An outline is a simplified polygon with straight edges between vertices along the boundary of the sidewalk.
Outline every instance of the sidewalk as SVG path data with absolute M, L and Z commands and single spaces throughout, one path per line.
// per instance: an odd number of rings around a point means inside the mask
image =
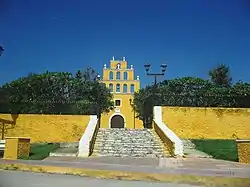
M 8 160 L 0 159 L 0 164 L 25 164 L 30 166 L 34 165 L 39 166 L 46 166 L 65 167 L 83 169 L 106 170 L 110 171 L 133 172 L 138 172 L 152 174 L 175 174 L 179 175 L 183 174 L 185 175 L 208 176 L 215 176 L 236 178 L 246 178 L 250 179 L 250 165 L 220 160 L 211 159 L 205 158 L 204 159 L 198 158 L 168 158 L 164 159 L 146 158 L 129 158 L 107 157 L 92 157 L 88 158 L 66 157 L 50 157 L 42 161 L 22 160 Z

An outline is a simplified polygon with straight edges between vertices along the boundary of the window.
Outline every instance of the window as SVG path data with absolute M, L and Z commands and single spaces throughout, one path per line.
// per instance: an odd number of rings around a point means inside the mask
M 119 93 L 120 93 L 120 84 L 117 84 L 116 87 L 116 92 Z
M 133 93 L 134 93 L 134 84 L 131 84 L 130 87 L 130 92 Z
M 115 106 L 121 106 L 121 100 L 115 100 Z
M 127 93 L 127 84 L 124 84 L 123 87 L 123 93 Z
M 128 78 L 128 73 L 126 72 L 124 72 L 123 75 L 124 80 L 127 80 Z
M 113 92 L 113 84 L 111 83 L 110 82 L 109 87 L 110 91 Z
M 113 72 L 111 70 L 109 74 L 109 79 L 112 80 L 113 80 Z
M 120 80 L 120 72 L 117 72 L 116 75 L 116 80 Z

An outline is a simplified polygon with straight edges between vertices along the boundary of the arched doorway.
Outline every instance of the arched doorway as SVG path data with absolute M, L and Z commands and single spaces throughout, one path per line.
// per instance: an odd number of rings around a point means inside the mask
M 111 120 L 111 128 L 124 128 L 124 118 L 120 115 L 116 115 L 112 117 Z

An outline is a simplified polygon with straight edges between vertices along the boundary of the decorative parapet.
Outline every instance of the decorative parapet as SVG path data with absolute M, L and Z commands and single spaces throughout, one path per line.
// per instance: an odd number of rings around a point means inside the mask
M 246 140 L 236 140 L 238 153 L 239 162 L 241 163 L 250 164 L 250 139 Z
M 98 119 L 96 115 L 91 115 L 90 118 L 90 120 L 86 129 L 83 135 L 80 140 L 79 144 L 79 148 L 78 155 L 80 157 L 86 157 L 90 156 L 92 150 L 94 145 L 95 141 L 94 141 L 96 137 L 95 136 L 98 131 L 99 127 L 98 126 Z
M 179 137 L 170 129 L 163 123 L 162 116 L 162 107 L 160 106 L 155 106 L 154 109 L 154 128 L 156 132 L 162 140 L 167 149 L 168 149 L 173 156 L 184 156 L 183 145 L 183 143 Z

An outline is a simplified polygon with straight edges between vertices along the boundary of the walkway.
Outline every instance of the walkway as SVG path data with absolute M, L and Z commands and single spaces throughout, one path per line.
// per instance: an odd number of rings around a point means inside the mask
M 23 160 L 19 160 L 13 161 L 0 159 L 0 163 L 19 164 L 41 165 L 46 166 L 56 166 L 63 167 L 82 168 L 89 169 L 106 170 L 110 170 L 132 172 L 154 173 L 165 174 L 182 174 L 204 176 L 218 176 L 229 177 L 250 178 L 250 165 L 220 160 L 211 159 L 193 158 L 177 158 L 179 159 L 173 158 L 156 159 L 154 158 L 133 158 L 99 157 L 84 158 L 70 157 L 50 157 L 42 161 Z
M 53 186 L 67 187 L 71 186 L 78 187 L 90 186 L 95 187 L 100 187 L 98 186 L 107 187 L 128 187 L 126 186 L 133 187 L 200 187 L 198 186 L 185 184 L 165 183 L 150 182 L 136 181 L 128 181 L 116 180 L 100 179 L 92 178 L 67 175 L 47 174 L 35 173 L 11 171 L 0 171 L 0 186 L 7 187 L 12 187 L 16 186 L 21 187 L 55 187 Z

